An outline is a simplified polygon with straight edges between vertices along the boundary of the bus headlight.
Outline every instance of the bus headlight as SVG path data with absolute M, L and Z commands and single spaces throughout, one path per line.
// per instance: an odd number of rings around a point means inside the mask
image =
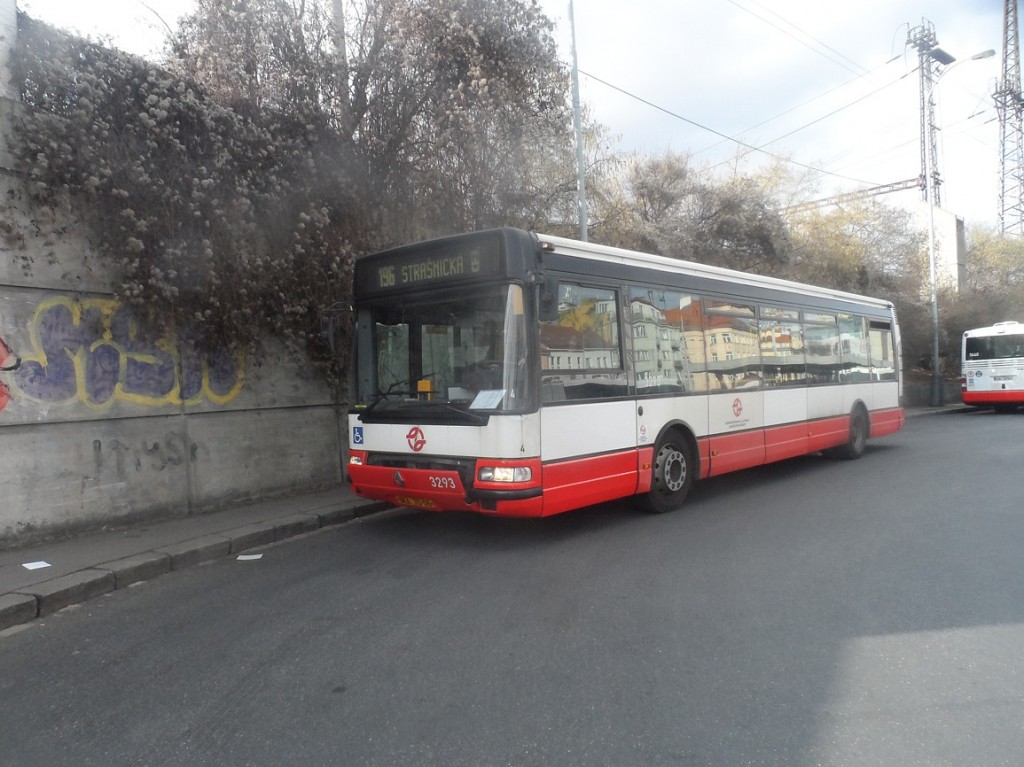
M 483 482 L 499 482 L 503 483 L 524 482 L 532 481 L 532 468 L 520 466 L 514 467 L 502 467 L 481 467 L 478 471 L 478 479 Z

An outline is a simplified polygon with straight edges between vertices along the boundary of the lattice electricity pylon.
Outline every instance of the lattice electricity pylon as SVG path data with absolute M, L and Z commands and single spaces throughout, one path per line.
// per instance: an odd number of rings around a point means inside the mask
M 920 130 L 921 176 L 924 182 L 921 186 L 923 201 L 929 201 L 937 207 L 941 207 L 940 187 L 942 182 L 938 166 L 937 131 L 935 121 L 934 86 L 944 67 L 952 63 L 956 59 L 938 46 L 934 26 L 928 19 L 922 19 L 922 25 L 909 29 L 907 44 L 916 48 L 919 56 L 920 90 Z
M 1002 60 L 1002 74 L 994 95 L 1000 126 L 1000 178 L 999 201 L 1000 229 L 1004 235 L 1024 236 L 1024 129 L 1024 104 L 1021 93 L 1020 59 L 1017 15 L 1017 0 L 1004 0 L 1004 13 Z

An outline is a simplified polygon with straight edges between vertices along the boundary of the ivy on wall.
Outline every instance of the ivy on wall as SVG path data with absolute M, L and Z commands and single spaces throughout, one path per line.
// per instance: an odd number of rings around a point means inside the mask
M 361 230 L 359 201 L 335 133 L 318 116 L 230 107 L 211 99 L 202 88 L 138 58 L 65 34 L 21 14 L 15 60 L 25 108 L 12 149 L 18 171 L 25 177 L 31 206 L 51 210 L 66 200 L 86 224 L 94 249 L 116 275 L 115 295 L 145 320 L 184 331 L 204 348 L 234 347 L 260 362 L 268 335 L 281 338 L 292 352 L 309 355 L 341 396 L 348 324 L 332 328 L 333 352 L 322 330 L 322 309 L 347 305 L 353 260 Z

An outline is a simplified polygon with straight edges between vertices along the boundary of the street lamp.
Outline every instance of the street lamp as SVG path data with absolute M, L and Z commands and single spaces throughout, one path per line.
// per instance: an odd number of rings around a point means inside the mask
M 935 110 L 934 91 L 939 79 L 955 66 L 956 58 L 936 45 L 933 31 L 926 28 L 925 33 L 910 41 L 917 44 L 919 49 L 922 87 L 922 154 L 924 161 L 924 193 L 928 209 L 928 256 L 932 329 L 932 350 L 930 406 L 939 406 L 943 405 L 943 382 L 939 371 L 940 333 L 938 303 L 937 265 L 934 209 L 938 202 L 940 180 L 937 168 L 934 115 Z M 995 50 L 989 49 L 971 56 L 967 61 L 986 59 L 995 55 Z M 935 75 L 934 71 L 939 66 L 945 67 Z

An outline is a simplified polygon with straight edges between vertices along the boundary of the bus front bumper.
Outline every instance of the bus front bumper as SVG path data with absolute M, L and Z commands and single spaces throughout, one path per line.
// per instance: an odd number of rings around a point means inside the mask
M 435 511 L 467 511 L 513 517 L 544 517 L 543 494 L 538 475 L 530 486 L 502 488 L 490 487 L 466 487 L 459 472 L 433 469 L 403 468 L 369 465 L 350 462 L 347 468 L 347 479 L 353 492 L 362 497 L 399 506 Z

